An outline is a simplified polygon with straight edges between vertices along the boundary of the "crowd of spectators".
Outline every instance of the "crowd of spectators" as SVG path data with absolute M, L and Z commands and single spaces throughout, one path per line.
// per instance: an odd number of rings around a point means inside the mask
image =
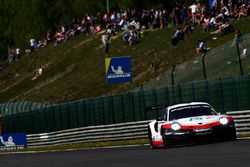
M 250 12 L 250 4 L 249 0 L 209 0 L 209 5 L 202 4 L 197 0 L 197 3 L 195 3 L 190 6 L 177 6 L 170 12 L 163 9 L 141 10 L 132 9 L 124 10 L 120 9 L 115 11 L 104 13 L 99 13 L 95 16 L 86 14 L 82 19 L 73 19 L 71 23 L 63 25 L 54 31 L 50 30 L 46 32 L 45 38 L 41 40 L 30 39 L 30 45 L 21 55 L 21 50 L 18 48 L 9 50 L 9 63 L 19 60 L 22 54 L 27 55 L 30 53 L 51 43 L 55 46 L 66 41 L 70 38 L 83 34 L 90 36 L 100 32 L 105 32 L 101 40 L 103 44 L 105 55 L 108 56 L 110 49 L 110 45 L 109 40 L 112 36 L 116 36 L 119 32 L 123 31 L 121 39 L 127 45 L 135 45 L 140 41 L 144 34 L 144 30 L 149 29 L 160 28 L 162 29 L 167 27 L 170 22 L 174 25 L 178 26 L 176 33 L 172 36 L 171 41 L 173 46 L 177 45 L 179 41 L 183 40 L 187 37 L 189 33 L 193 32 L 195 28 L 199 27 L 207 33 L 225 35 L 234 31 L 234 29 L 231 24 L 231 20 L 234 19 L 239 21 L 241 17 L 248 16 Z
M 203 31 L 214 35 L 215 34 L 222 36 L 231 33 L 235 31 L 234 27 L 231 24 L 233 20 L 239 21 L 241 17 L 249 16 L 250 12 L 250 0 L 209 0 L 209 5 L 202 4 L 198 1 L 190 6 L 176 7 L 172 10 L 171 15 L 172 24 L 177 25 L 177 29 L 174 35 L 172 36 L 171 41 L 172 45 L 175 46 L 177 45 L 179 41 L 183 40 L 187 37 L 189 33 L 193 32 L 194 29 L 200 27 Z

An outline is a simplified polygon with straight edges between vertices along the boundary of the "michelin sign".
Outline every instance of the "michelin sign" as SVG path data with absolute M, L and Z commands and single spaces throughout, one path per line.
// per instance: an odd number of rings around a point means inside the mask
M 24 133 L 18 133 L 14 134 L 6 134 L 0 135 L 0 150 L 11 150 L 22 149 L 27 148 L 26 138 L 26 134 Z
M 107 83 L 119 83 L 128 82 L 132 82 L 131 67 L 131 58 L 129 57 L 115 57 L 111 58 L 107 58 L 105 59 L 106 71 L 106 79 Z

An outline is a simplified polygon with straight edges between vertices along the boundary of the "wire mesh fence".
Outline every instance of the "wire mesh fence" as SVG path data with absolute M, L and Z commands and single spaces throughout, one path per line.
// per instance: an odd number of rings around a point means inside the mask
M 217 111 L 223 113 L 227 111 L 232 111 L 245 110 L 250 108 L 250 74 L 242 77 L 224 78 L 189 83 L 165 87 L 155 88 L 147 90 L 142 90 L 105 97 L 101 97 L 89 99 L 85 99 L 71 102 L 44 107 L 27 112 L 20 112 L 16 111 L 11 114 L 3 114 L 3 129 L 5 133 L 18 132 L 24 132 L 31 134 L 56 131 L 59 130 L 90 126 L 111 124 L 118 123 L 138 121 L 153 119 L 161 115 L 161 111 L 147 112 L 147 108 L 154 106 L 165 106 L 184 102 L 199 101 L 209 102 Z

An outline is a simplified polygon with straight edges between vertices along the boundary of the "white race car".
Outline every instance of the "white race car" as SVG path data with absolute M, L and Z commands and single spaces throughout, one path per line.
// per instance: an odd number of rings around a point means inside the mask
M 167 107 L 163 108 L 163 117 L 153 121 L 149 123 L 148 128 L 148 135 L 151 147 L 153 148 L 168 147 L 175 145 L 184 144 L 188 144 L 203 141 L 217 141 L 217 139 L 221 140 L 236 140 L 236 131 L 233 118 L 231 116 L 218 114 L 208 103 L 200 102 L 193 102 L 191 103 L 186 103 L 174 105 Z

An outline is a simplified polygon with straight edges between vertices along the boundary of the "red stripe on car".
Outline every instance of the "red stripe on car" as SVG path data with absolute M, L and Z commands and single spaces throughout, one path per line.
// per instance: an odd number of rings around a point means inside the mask
M 181 129 L 204 129 L 209 128 L 215 126 L 221 125 L 221 123 L 219 122 L 213 122 L 213 123 L 202 125 L 198 125 L 184 126 L 186 125 L 182 126 L 181 125 Z
M 152 145 L 156 147 L 162 147 L 163 145 L 163 141 L 152 141 Z

